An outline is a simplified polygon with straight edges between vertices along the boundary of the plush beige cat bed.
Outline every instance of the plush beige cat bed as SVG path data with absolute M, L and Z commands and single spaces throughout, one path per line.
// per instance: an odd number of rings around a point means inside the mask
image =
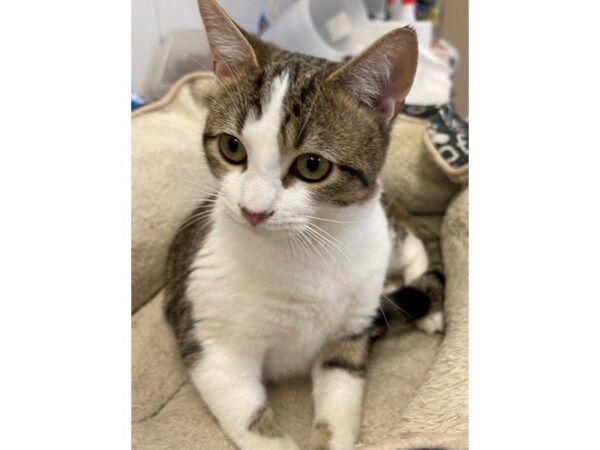
M 180 80 L 162 100 L 137 110 L 132 121 L 133 168 L 132 269 L 132 448 L 140 450 L 233 449 L 190 382 L 177 353 L 174 339 L 162 313 L 162 277 L 167 248 L 177 227 L 213 182 L 201 154 L 202 128 L 207 110 L 205 96 L 215 85 L 210 73 L 194 73 Z M 424 141 L 426 123 L 400 115 L 394 125 L 388 159 L 383 174 L 385 189 L 417 213 L 435 230 L 440 230 L 447 281 L 446 304 L 447 331 L 444 336 L 429 336 L 392 320 L 387 336 L 373 345 L 368 372 L 359 447 L 363 449 L 467 448 L 468 412 L 467 398 L 468 354 L 468 190 L 450 182 L 437 164 L 441 164 Z M 307 445 L 312 417 L 309 379 L 298 379 L 269 387 L 269 397 L 277 419 L 302 446 Z

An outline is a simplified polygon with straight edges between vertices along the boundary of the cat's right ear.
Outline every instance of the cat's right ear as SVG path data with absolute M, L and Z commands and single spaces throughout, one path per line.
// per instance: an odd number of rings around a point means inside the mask
M 214 71 L 218 78 L 222 79 L 233 76 L 242 68 L 249 65 L 258 67 L 258 60 L 253 48 L 238 25 L 233 21 L 217 3 L 215 0 L 198 0 L 199 7 L 202 19 L 205 27 L 214 64 Z

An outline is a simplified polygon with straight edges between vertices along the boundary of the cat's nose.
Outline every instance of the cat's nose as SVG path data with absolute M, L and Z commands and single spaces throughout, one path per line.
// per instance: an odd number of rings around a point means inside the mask
M 244 217 L 251 225 L 256 226 L 261 222 L 265 220 L 274 214 L 274 211 L 267 211 L 255 213 L 250 211 L 243 207 L 240 207 Z

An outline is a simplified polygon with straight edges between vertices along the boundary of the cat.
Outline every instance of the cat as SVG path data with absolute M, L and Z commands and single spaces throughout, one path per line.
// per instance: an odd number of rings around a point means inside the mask
M 203 154 L 218 185 L 177 231 L 168 253 L 165 315 L 177 339 L 179 351 L 202 398 L 229 438 L 241 449 L 298 449 L 296 442 L 278 426 L 268 403 L 263 382 L 311 373 L 315 416 L 310 443 L 312 449 L 346 450 L 353 448 L 358 436 L 370 338 L 385 286 L 388 300 L 418 318 L 418 326 L 430 333 L 442 330 L 443 273 L 437 238 L 390 198 L 383 198 L 379 177 L 388 147 L 390 124 L 398 112 L 412 84 L 417 65 L 417 40 L 413 29 L 403 28 L 390 32 L 349 62 L 338 63 L 285 51 L 248 34 L 232 21 L 214 0 L 198 0 L 214 63 L 214 70 L 219 86 L 212 99 L 203 132 Z

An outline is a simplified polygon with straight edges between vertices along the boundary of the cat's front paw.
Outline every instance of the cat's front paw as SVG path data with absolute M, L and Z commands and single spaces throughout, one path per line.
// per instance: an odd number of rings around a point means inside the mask
M 442 311 L 437 311 L 429 313 L 423 317 L 415 321 L 417 328 L 422 331 L 429 335 L 432 335 L 436 333 L 443 333 L 445 329 L 444 315 Z

